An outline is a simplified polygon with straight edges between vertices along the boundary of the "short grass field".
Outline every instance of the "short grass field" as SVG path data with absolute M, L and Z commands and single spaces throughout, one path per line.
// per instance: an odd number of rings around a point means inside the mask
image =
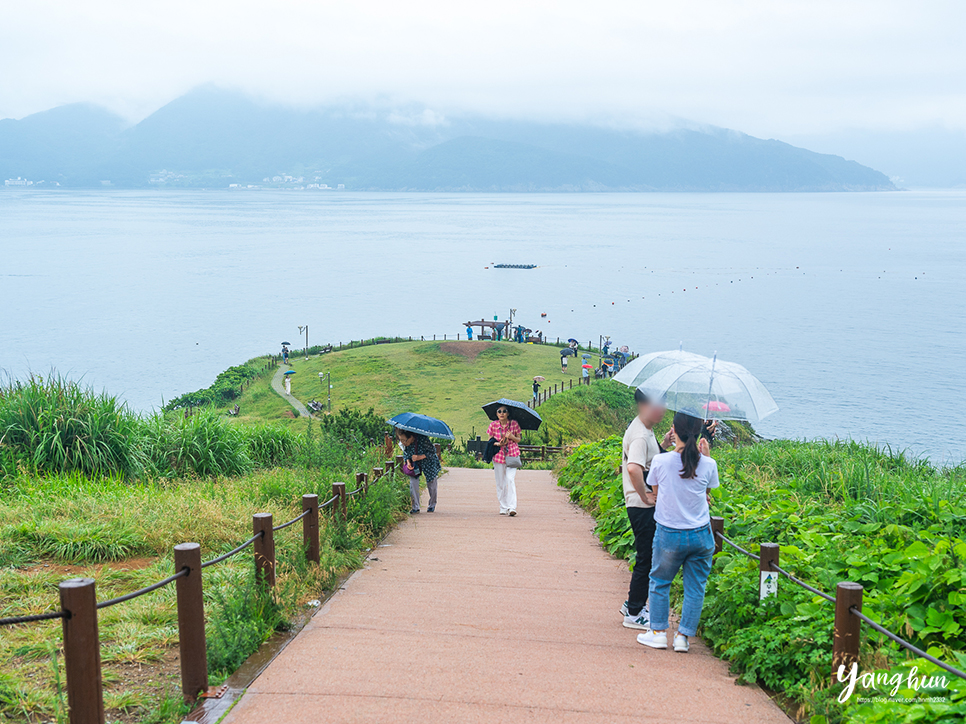
M 440 418 L 450 425 L 458 439 L 483 434 L 489 422 L 480 405 L 502 397 L 523 401 L 530 400 L 534 375 L 545 376 L 542 389 L 561 383 L 568 385 L 580 377 L 580 363 L 571 358 L 568 373 L 561 373 L 559 348 L 552 346 L 480 341 L 446 342 L 408 342 L 368 346 L 310 357 L 309 362 L 297 355 L 292 355 L 292 395 L 304 403 L 311 400 L 326 401 L 326 390 L 319 378 L 319 372 L 331 372 L 333 412 L 344 406 L 365 410 L 370 407 L 387 418 L 404 411 L 414 411 Z M 269 377 L 255 381 L 241 396 L 239 422 L 273 421 L 290 417 L 291 407 L 271 389 Z

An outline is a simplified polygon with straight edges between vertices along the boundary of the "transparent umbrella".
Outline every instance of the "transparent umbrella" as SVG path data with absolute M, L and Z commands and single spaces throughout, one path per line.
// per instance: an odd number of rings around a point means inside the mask
M 686 413 L 702 419 L 745 420 L 755 422 L 777 411 L 778 406 L 764 385 L 742 365 L 690 353 L 678 351 L 646 355 L 631 363 L 644 361 L 636 373 L 625 368 L 615 379 L 640 389 L 652 399 L 662 399 L 669 409 Z

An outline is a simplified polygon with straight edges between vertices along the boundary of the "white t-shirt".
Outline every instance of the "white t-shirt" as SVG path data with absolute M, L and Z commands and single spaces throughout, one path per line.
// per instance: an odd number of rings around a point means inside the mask
M 720 486 L 716 461 L 702 454 L 694 478 L 687 479 L 681 478 L 682 461 L 680 453 L 672 451 L 658 455 L 652 460 L 648 480 L 649 484 L 658 486 L 657 500 L 655 510 L 655 521 L 665 527 L 682 530 L 694 529 L 710 523 L 710 515 L 706 495 L 708 489 Z
M 661 452 L 653 431 L 647 428 L 641 421 L 639 417 L 635 417 L 626 430 L 623 438 L 622 473 L 623 489 L 626 507 L 654 508 L 655 500 L 653 494 L 648 495 L 647 500 L 642 500 L 632 484 L 628 468 L 628 463 L 635 463 L 648 471 L 653 459 Z

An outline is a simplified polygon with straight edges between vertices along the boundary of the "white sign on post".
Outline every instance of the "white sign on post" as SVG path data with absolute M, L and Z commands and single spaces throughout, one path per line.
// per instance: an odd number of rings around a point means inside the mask
M 766 571 L 760 571 L 760 600 L 764 600 L 766 598 L 777 594 L 778 584 L 778 574 Z

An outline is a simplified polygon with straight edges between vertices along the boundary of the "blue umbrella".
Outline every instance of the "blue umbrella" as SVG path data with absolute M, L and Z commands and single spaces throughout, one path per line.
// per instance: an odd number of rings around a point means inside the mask
M 404 412 L 386 421 L 393 427 L 402 430 L 431 437 L 450 440 L 455 440 L 455 436 L 447 424 L 441 420 L 417 413 Z
M 576 356 L 576 351 L 568 347 L 569 348 L 564 348 L 560 350 L 561 357 L 570 356 Z
M 497 419 L 497 409 L 502 406 L 508 407 L 509 413 L 509 418 L 517 421 L 522 430 L 537 430 L 540 426 L 542 422 L 542 418 L 535 410 L 531 409 L 524 403 L 504 398 L 498 400 L 487 404 L 481 407 L 492 421 Z
M 292 375 L 296 373 L 296 371 L 294 370 L 289 370 L 282 373 L 285 375 Z

